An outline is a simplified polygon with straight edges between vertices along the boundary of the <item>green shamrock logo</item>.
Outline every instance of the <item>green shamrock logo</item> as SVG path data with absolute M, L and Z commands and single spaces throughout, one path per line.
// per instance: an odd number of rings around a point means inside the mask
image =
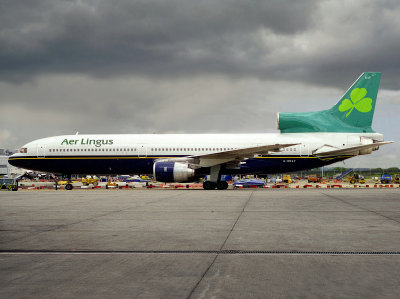
M 346 119 L 355 107 L 359 112 L 365 113 L 369 112 L 372 108 L 372 99 L 367 97 L 366 99 L 365 97 L 368 91 L 364 88 L 356 88 L 354 89 L 353 89 L 350 96 L 351 100 L 347 99 L 344 99 L 339 107 L 339 111 L 342 112 L 349 110 L 349 111 L 346 115 Z

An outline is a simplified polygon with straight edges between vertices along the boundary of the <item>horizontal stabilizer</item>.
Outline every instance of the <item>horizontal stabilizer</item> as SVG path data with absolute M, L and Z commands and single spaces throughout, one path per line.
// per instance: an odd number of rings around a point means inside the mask
M 354 156 L 358 155 L 361 150 L 373 149 L 383 145 L 393 143 L 393 141 L 388 141 L 384 142 L 378 142 L 365 145 L 350 147 L 342 149 L 331 150 L 325 151 L 320 152 L 319 150 L 314 151 L 312 155 L 323 158 L 326 157 L 349 156 Z

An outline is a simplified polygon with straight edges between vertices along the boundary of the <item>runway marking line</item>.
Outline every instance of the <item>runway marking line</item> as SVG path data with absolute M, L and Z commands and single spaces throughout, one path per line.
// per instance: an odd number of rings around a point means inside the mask
M 228 255 L 400 255 L 400 251 L 316 251 L 276 250 L 129 250 L 131 251 L 119 250 L 114 251 L 112 250 L 99 251 L 89 250 L 0 250 L 0 255 L 8 255 L 12 254 L 19 255 L 38 255 L 42 254 L 59 255 L 129 255 L 156 254 L 166 254 L 170 255 L 177 254 L 205 254 Z

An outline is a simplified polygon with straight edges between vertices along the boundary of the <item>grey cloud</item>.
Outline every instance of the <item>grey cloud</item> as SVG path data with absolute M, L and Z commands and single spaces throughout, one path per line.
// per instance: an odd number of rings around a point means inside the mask
M 195 73 L 223 73 L 242 76 L 258 66 L 257 58 L 269 51 L 268 45 L 257 44 L 256 31 L 264 29 L 276 34 L 289 35 L 306 30 L 309 25 L 311 15 L 316 5 L 311 1 L 254 1 L 245 3 L 241 1 L 189 1 L 183 0 L 163 1 L 45 1 L 3 1 L 0 22 L 0 80 L 26 80 L 39 74 L 52 73 L 81 73 L 96 76 L 109 76 L 129 74 L 181 76 Z
M 32 79 L 39 75 L 59 73 L 85 74 L 96 77 L 111 78 L 118 76 L 140 75 L 149 77 L 176 78 L 217 74 L 235 78 L 258 78 L 264 80 L 283 80 L 341 87 L 357 77 L 363 71 L 384 71 L 382 87 L 392 89 L 400 88 L 400 21 L 397 16 L 400 12 L 400 4 L 395 0 L 377 1 L 277 1 L 192 1 L 182 0 L 160 1 L 77 1 L 35 0 L 31 1 L 3 1 L 0 5 L 0 80 L 18 82 Z

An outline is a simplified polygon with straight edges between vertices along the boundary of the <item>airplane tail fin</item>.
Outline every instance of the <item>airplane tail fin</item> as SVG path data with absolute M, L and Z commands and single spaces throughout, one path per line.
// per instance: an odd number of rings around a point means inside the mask
M 381 75 L 381 73 L 375 72 L 365 72 L 359 77 L 347 91 L 337 104 L 331 108 L 327 110 L 313 112 L 295 113 L 278 113 L 278 127 L 282 133 L 317 132 L 338 132 L 361 133 L 374 132 L 371 127 L 376 101 Z

